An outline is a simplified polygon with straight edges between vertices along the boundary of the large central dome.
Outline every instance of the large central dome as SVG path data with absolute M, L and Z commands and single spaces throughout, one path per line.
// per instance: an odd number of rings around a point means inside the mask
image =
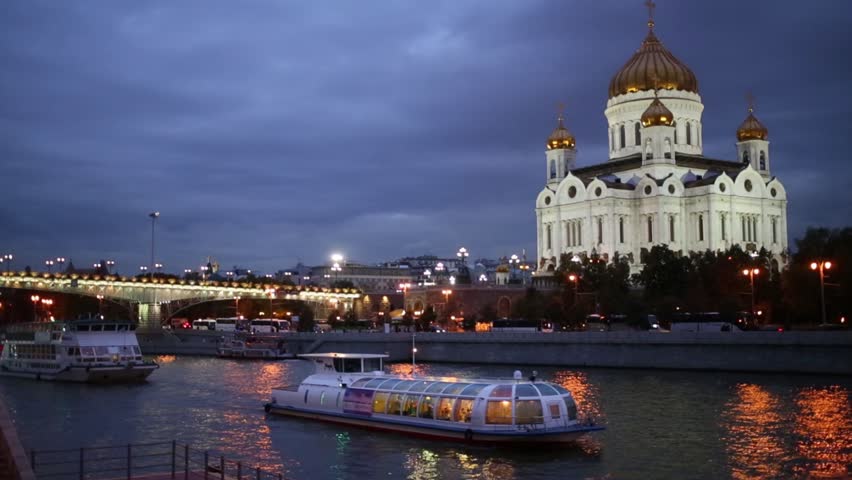
M 609 98 L 632 92 L 652 90 L 656 88 L 680 90 L 698 93 L 698 82 L 693 72 L 666 49 L 653 33 L 653 29 L 650 29 L 641 46 L 620 70 L 613 77 L 609 86 Z

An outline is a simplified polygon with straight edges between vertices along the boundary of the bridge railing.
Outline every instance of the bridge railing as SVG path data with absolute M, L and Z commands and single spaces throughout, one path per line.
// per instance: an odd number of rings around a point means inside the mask
M 222 455 L 216 455 L 207 450 L 194 448 L 187 444 L 179 444 L 175 441 L 158 442 L 52 450 L 31 450 L 28 457 L 37 479 L 76 479 L 80 480 L 131 479 L 234 480 L 283 480 L 283 474 L 239 461 L 227 459 Z

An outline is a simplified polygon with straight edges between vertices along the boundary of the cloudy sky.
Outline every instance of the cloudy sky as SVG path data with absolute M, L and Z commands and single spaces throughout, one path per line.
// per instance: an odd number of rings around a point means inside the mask
M 579 166 L 606 160 L 606 120 L 603 114 L 609 80 L 639 45 L 646 32 L 646 9 L 637 1 L 482 0 L 413 2 L 391 1 L 106 1 L 5 0 L 0 5 L 0 253 L 14 253 L 16 267 L 43 265 L 45 258 L 63 256 L 84 267 L 99 259 L 114 258 L 124 274 L 150 262 L 151 210 L 163 212 L 156 225 L 157 257 L 171 272 L 198 267 L 209 254 L 221 262 L 265 271 L 326 261 L 331 251 L 341 251 L 352 261 L 373 262 L 420 254 L 452 255 L 463 244 L 478 258 L 526 252 L 535 257 L 534 199 L 545 179 L 544 142 L 554 125 L 555 103 L 565 101 L 567 125 L 577 136 Z M 744 92 L 752 90 L 757 99 L 757 115 L 770 130 L 773 171 L 788 188 L 791 244 L 809 225 L 836 226 L 852 224 L 851 162 L 848 144 L 852 130 L 852 28 L 852 2 L 728 1 L 711 2 L 659 0 L 656 15 L 657 35 L 697 75 L 704 104 L 705 156 L 734 159 L 735 129 L 745 116 Z

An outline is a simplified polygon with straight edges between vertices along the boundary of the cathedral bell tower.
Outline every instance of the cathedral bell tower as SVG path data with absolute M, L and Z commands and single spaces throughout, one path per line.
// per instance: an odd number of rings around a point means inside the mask
M 576 145 L 575 138 L 564 125 L 563 115 L 560 113 L 558 117 L 558 124 L 548 138 L 546 148 L 546 176 L 548 184 L 558 184 L 567 174 L 571 170 L 575 168 L 576 154 Z
M 744 164 L 749 164 L 765 178 L 770 178 L 770 168 L 768 132 L 767 128 L 754 116 L 754 109 L 751 101 L 748 110 L 749 114 L 737 130 L 737 149 L 738 159 Z
M 675 131 L 673 114 L 659 99 L 655 89 L 654 99 L 642 114 L 640 119 L 642 127 L 642 153 L 643 165 L 656 164 L 674 164 L 674 141 Z

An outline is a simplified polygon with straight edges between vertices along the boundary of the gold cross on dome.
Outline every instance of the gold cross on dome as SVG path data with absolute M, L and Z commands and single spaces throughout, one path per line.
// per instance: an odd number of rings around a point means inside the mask
M 654 25 L 654 18 L 653 20 L 654 10 L 656 6 L 656 4 L 652 1 L 654 0 L 647 0 L 643 3 L 648 9 L 649 13 L 649 17 L 648 24 L 649 28 L 653 29 Z
M 746 98 L 745 96 L 748 106 L 748 112 L 752 114 L 754 110 L 755 98 L 751 91 L 750 90 L 746 92 Z
M 564 102 L 557 102 L 556 106 L 557 108 L 558 118 L 562 119 L 564 114 L 565 106 Z

